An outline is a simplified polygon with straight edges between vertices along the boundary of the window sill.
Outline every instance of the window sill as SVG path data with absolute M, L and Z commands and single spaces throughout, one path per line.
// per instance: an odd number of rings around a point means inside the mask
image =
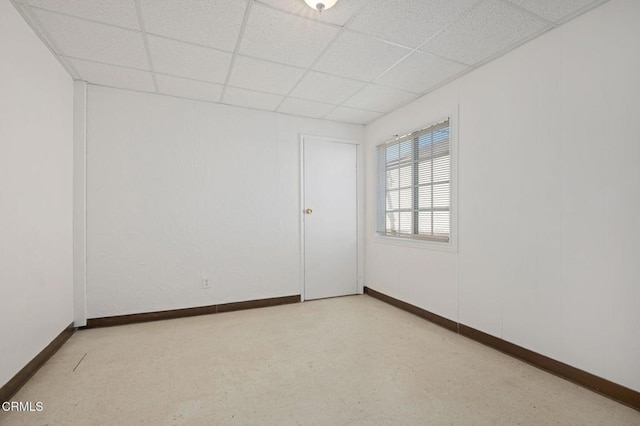
M 398 237 L 375 235 L 371 240 L 373 243 L 378 244 L 391 245 L 403 247 L 431 250 L 454 253 L 458 253 L 457 246 L 451 241 L 446 243 L 426 240 L 413 239 Z

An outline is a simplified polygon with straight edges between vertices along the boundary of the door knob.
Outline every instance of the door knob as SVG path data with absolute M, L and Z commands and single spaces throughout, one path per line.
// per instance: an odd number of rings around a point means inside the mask
M 306 214 L 308 215 L 312 214 L 313 211 L 311 210 L 313 209 L 307 208 L 305 211 Z

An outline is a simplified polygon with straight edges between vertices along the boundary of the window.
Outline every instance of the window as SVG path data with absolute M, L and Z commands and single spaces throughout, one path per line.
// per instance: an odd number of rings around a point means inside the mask
M 377 234 L 385 236 L 426 240 L 448 243 L 451 235 L 451 164 L 450 123 L 449 119 L 430 127 L 386 143 L 377 147 L 378 169 L 377 216 Z

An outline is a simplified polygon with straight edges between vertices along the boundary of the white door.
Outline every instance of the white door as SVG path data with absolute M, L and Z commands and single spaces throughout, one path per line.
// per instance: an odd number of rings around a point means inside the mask
M 304 300 L 356 294 L 358 287 L 357 182 L 357 145 L 328 139 L 305 137 L 303 141 L 303 155 L 304 197 L 303 201 L 304 237 Z

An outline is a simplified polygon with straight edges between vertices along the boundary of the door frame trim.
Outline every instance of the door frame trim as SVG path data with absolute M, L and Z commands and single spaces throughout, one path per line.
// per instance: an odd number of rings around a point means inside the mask
M 305 181 L 304 158 L 304 141 L 311 138 L 331 142 L 355 145 L 356 149 L 356 191 L 357 195 L 356 206 L 357 273 L 357 283 L 356 294 L 364 294 L 364 217 L 363 213 L 364 199 L 364 188 L 363 157 L 364 145 L 354 140 L 324 136 L 320 136 L 312 134 L 301 133 L 299 139 L 300 155 L 299 159 L 300 175 L 300 197 L 299 201 L 300 235 L 299 247 L 300 251 L 300 297 L 301 303 L 305 301 L 305 218 L 304 211 L 305 207 Z

